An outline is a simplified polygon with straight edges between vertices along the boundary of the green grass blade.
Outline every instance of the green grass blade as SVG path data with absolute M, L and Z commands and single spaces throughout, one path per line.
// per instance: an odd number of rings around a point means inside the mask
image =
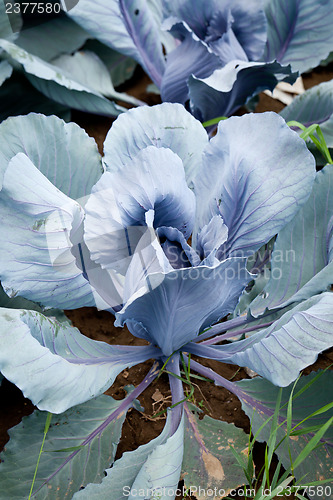
M 279 461 L 276 467 L 272 480 L 271 484 L 272 488 L 275 488 L 278 483 L 280 476 L 280 474 L 282 463 Z M 284 480 L 284 477 L 283 479 L 280 480 Z
M 33 490 L 36 478 L 40 460 L 42 454 L 45 441 L 49 428 L 52 416 L 52 413 L 48 412 L 45 425 L 43 438 L 36 465 L 33 478 L 32 483 L 29 494 L 28 500 L 30 500 Z
M 254 500 L 269 500 L 273 499 L 276 495 L 281 494 L 281 489 L 282 487 L 282 491 L 286 486 L 288 486 L 290 482 L 294 479 L 293 476 L 290 476 L 282 482 L 279 483 L 276 488 L 272 490 L 270 494 L 265 494 L 262 492 L 266 489 L 262 486 L 258 491 L 254 498 Z
M 301 138 L 305 140 L 310 137 L 310 139 L 312 134 L 317 131 L 318 125 L 316 124 L 314 124 L 309 127 L 303 132 L 300 135 Z
M 296 459 L 293 465 L 294 465 L 294 469 L 300 465 L 315 447 L 319 442 L 330 426 L 332 425 L 333 421 L 333 417 L 331 417 L 311 439 L 307 444 L 300 454 Z
M 323 134 L 321 128 L 318 126 L 316 130 L 318 136 L 323 150 L 325 154 L 325 156 L 328 161 L 328 163 L 332 164 L 333 162 Z
M 251 484 L 253 476 L 249 476 L 248 472 L 249 472 L 247 468 L 244 467 L 244 463 L 239 453 L 237 453 L 237 452 L 232 445 L 230 445 L 230 449 L 236 460 L 239 467 L 240 466 L 243 470 L 244 474 L 248 483 Z
M 202 123 L 203 127 L 207 128 L 207 127 L 218 124 L 221 120 L 225 120 L 229 118 L 228 117 L 222 116 L 215 118 L 204 122 Z
M 298 493 L 294 494 L 297 495 L 295 496 L 301 500 L 309 500 L 307 498 L 302 495 Z
M 290 127 L 295 127 L 300 128 L 304 132 L 306 131 L 306 127 L 301 123 L 297 121 L 293 120 L 289 121 L 288 120 L 287 125 Z
M 290 436 L 299 436 L 311 433 L 313 433 L 321 429 L 322 425 L 319 424 L 314 426 L 305 427 L 299 430 L 292 431 L 290 434 Z

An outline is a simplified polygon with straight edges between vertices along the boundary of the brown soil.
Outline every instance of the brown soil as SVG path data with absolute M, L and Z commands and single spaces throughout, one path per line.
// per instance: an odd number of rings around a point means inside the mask
M 117 459 L 125 452 L 133 450 L 157 436 L 163 429 L 165 417 L 153 418 L 154 414 L 170 405 L 170 391 L 167 379 L 162 376 L 159 380 L 154 382 L 139 398 L 144 410 L 143 414 L 134 409 L 129 411 L 128 416 L 123 427 L 122 438 L 117 451 Z M 249 420 L 242 410 L 240 403 L 236 397 L 226 390 L 207 382 L 200 382 L 195 389 L 194 397 L 196 404 L 212 417 L 233 423 L 249 433 Z M 106 312 L 99 312 L 91 307 L 67 312 L 68 317 L 81 332 L 91 338 L 115 344 L 140 345 L 143 341 L 133 337 L 126 329 L 118 329 L 113 326 L 113 316 Z M 9 439 L 7 430 L 20 422 L 23 416 L 31 413 L 34 408 L 31 402 L 23 397 L 22 393 L 12 384 L 5 380 L 0 387 L 0 451 Z M 85 114 L 78 112 L 73 112 L 72 119 L 85 129 L 90 136 L 94 137 L 102 155 L 102 145 L 107 132 L 112 124 L 111 119 Z M 125 395 L 124 386 L 130 384 L 137 385 L 150 368 L 152 362 L 147 362 L 138 366 L 125 371 L 118 376 L 114 384 L 106 393 L 117 399 L 122 399 Z M 132 81 L 122 86 L 121 91 L 127 91 L 152 105 L 159 103 L 159 97 L 153 94 L 147 96 L 146 89 L 150 81 L 138 68 Z M 235 366 L 207 360 L 204 364 L 210 367 L 227 379 L 238 380 L 248 377 L 243 369 L 238 370 Z M 320 68 L 303 77 L 306 89 L 316 84 L 333 78 L 333 66 L 326 68 Z M 261 93 L 256 111 L 260 112 L 268 110 L 280 111 L 284 105 Z M 320 356 L 316 364 L 305 371 L 308 372 L 314 369 L 325 368 L 333 363 L 333 353 L 332 349 Z M 255 460 L 257 467 L 262 463 L 263 447 L 259 445 L 256 449 Z M 163 399 L 157 402 L 159 394 Z

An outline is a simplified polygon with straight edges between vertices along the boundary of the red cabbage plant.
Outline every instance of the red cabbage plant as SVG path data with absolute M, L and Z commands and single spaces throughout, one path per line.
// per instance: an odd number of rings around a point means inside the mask
M 156 107 L 139 107 L 117 118 L 105 139 L 103 159 L 98 153 L 95 142 L 76 125 L 56 118 L 35 114 L 7 119 L 0 127 L 2 146 L 0 161 L 2 189 L 0 195 L 0 224 L 3 237 L 0 264 L 0 276 L 4 290 L 11 298 L 21 296 L 47 308 L 72 309 L 94 305 L 109 312 L 117 327 L 126 325 L 133 335 L 148 342 L 143 346 L 111 345 L 89 339 L 65 321 L 60 321 L 34 310 L 5 307 L 0 310 L 0 368 L 3 375 L 20 388 L 40 410 L 30 417 L 8 446 L 0 470 L 3 474 L 2 488 L 8 498 L 26 497 L 33 472 L 30 466 L 12 474 L 19 447 L 37 454 L 41 443 L 40 423 L 46 410 L 60 417 L 49 433 L 31 498 L 95 497 L 134 498 L 140 490 L 153 499 L 162 491 L 162 498 L 174 498 L 182 469 L 188 484 L 199 480 L 208 487 L 213 478 L 217 487 L 226 489 L 241 485 L 240 470 L 231 456 L 227 475 L 222 466 L 226 446 L 215 440 L 234 437 L 240 447 L 246 448 L 246 435 L 232 426 L 210 419 L 201 421 L 185 400 L 181 370 L 185 367 L 238 395 L 249 415 L 271 416 L 275 410 L 266 388 L 287 387 L 297 378 L 301 370 L 314 362 L 320 352 L 332 346 L 333 322 L 333 295 L 328 289 L 332 281 L 333 237 L 332 165 L 315 174 L 315 162 L 304 141 L 276 114 L 245 115 L 220 122 L 216 136 L 210 139 L 199 122 L 179 104 L 165 103 Z M 163 369 L 167 371 L 173 398 L 163 433 L 153 441 L 113 462 L 126 412 Z M 151 359 L 151 368 L 140 384 L 120 402 L 102 394 L 122 370 Z M 200 363 L 200 357 L 252 368 L 261 376 L 260 381 L 230 382 Z M 269 267 L 267 245 L 277 235 Z M 187 443 L 191 438 L 195 450 L 189 464 Z

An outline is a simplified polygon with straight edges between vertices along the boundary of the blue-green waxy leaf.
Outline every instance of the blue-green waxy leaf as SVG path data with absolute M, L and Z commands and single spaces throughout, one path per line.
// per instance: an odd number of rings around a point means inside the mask
M 6 235 L 2 248 L 2 256 L 0 264 L 0 273 L 2 284 L 7 294 L 12 298 L 18 294 L 47 306 L 63 309 L 95 305 L 92 288 L 77 263 L 73 251 L 74 247 L 73 238 L 76 244 L 80 243 L 81 226 L 84 215 L 82 207 L 55 187 L 33 164 L 25 154 L 19 152 L 9 163 L 4 175 L 2 190 L 0 194 L 0 223 L 1 233 Z
M 296 379 L 301 370 L 315 362 L 319 353 L 333 346 L 333 293 L 327 292 L 309 299 L 290 310 L 266 329 L 254 334 L 249 338 L 226 345 L 210 347 L 188 344 L 189 352 L 205 357 L 248 367 L 278 386 L 283 387 L 287 386 Z
M 36 25 L 30 25 L 25 23 L 24 28 L 18 35 L 15 41 L 17 45 L 25 50 L 29 53 L 39 57 L 46 61 L 50 61 L 54 58 L 62 54 L 68 54 L 74 52 L 83 46 L 83 45 L 90 36 L 89 34 L 67 16 L 64 15 L 60 17 L 46 19 L 45 21 Z
M 0 308 L 18 309 L 33 310 L 41 313 L 48 317 L 55 319 L 59 322 L 65 321 L 69 323 L 71 322 L 66 316 L 63 310 L 57 309 L 50 309 L 44 310 L 40 305 L 35 302 L 29 300 L 22 297 L 18 296 L 11 298 L 7 295 L 3 289 L 2 285 L 0 283 Z
M 21 65 L 30 83 L 46 96 L 61 104 L 83 111 L 110 116 L 117 116 L 123 109 L 107 99 L 102 95 L 93 89 L 85 86 L 78 82 L 72 79 L 70 75 L 58 68 L 21 48 L 8 40 L 0 39 L 0 46 L 7 54 L 10 60 Z
M 84 45 L 83 50 L 93 52 L 101 59 L 108 70 L 114 87 L 121 85 L 132 77 L 137 64 L 135 60 L 121 53 L 120 53 L 101 43 L 97 40 L 88 40 L 86 44 Z
M 242 117 L 234 117 L 220 122 L 217 134 L 211 140 L 203 155 L 204 168 L 194 180 L 195 192 L 197 199 L 197 218 L 198 230 L 207 224 L 213 215 L 220 214 L 228 230 L 228 238 L 221 248 L 218 258 L 224 258 L 229 255 L 249 255 L 257 250 L 273 236 L 289 221 L 293 218 L 309 196 L 315 175 L 315 162 L 302 139 L 286 125 L 283 119 L 274 113 L 264 113 L 259 115 L 248 114 Z
M 192 405 L 185 404 L 185 437 L 184 456 L 182 468 L 185 488 L 191 488 L 191 492 L 200 500 L 216 498 L 214 493 L 209 497 L 198 492 L 207 490 L 212 487 L 218 490 L 228 490 L 236 488 L 244 483 L 244 473 L 231 450 L 231 446 L 244 460 L 244 467 L 247 462 L 248 436 L 244 431 L 231 424 L 206 416 L 200 420 L 198 414 L 200 410 Z
M 300 0 L 296 1 L 284 0 L 265 0 L 264 6 L 268 24 L 267 43 L 263 60 L 270 61 L 276 60 L 283 64 L 291 64 L 293 70 L 297 70 L 301 73 L 318 65 L 322 59 L 325 59 L 332 50 L 333 38 L 332 23 L 333 25 L 333 4 L 332 0 Z
M 67 124 L 62 120 L 54 116 L 47 117 L 39 114 L 31 114 L 27 116 L 20 116 L 8 119 L 0 125 L 1 148 L 0 155 L 0 166 L 1 180 L 10 160 L 18 153 L 24 153 L 41 172 L 59 189 L 65 194 L 74 199 L 80 198 L 90 194 L 92 187 L 100 177 L 103 171 L 102 163 L 95 141 L 87 135 L 85 131 L 73 123 Z
M 132 500 L 140 496 L 140 490 L 143 498 L 157 498 L 161 500 L 174 500 L 175 496 L 172 492 L 176 491 L 180 475 L 183 455 L 184 437 L 184 417 L 176 430 L 172 435 L 170 415 L 167 421 L 162 433 L 155 439 L 131 452 L 127 452 L 118 460 L 114 464 L 112 468 L 106 470 L 107 475 L 100 485 L 90 484 L 83 490 L 74 495 L 74 500 L 109 500 L 112 490 L 112 500 L 122 500 L 128 498 Z
M 61 84 L 52 79 L 47 80 L 41 77 L 28 73 L 26 76 L 31 84 L 39 91 L 47 97 L 57 103 L 61 104 L 70 108 L 75 109 L 89 113 L 96 114 L 103 116 L 115 117 L 127 110 L 101 95 L 97 95 L 97 93 L 91 89 L 83 88 L 79 90 L 72 87 L 82 86 L 67 77 L 61 76 Z M 55 66 L 54 70 L 58 70 Z
M 10 19 L 6 11 L 6 2 L 0 1 L 0 38 L 8 39 L 12 40 L 16 38 L 18 33 L 22 26 L 22 19 L 20 14 L 14 12 L 14 8 L 10 16 Z
M 321 61 L 320 65 L 323 66 L 328 66 L 332 61 L 333 63 L 333 51 L 331 51 L 328 56 L 328 57 Z
M 323 426 L 333 414 L 332 408 L 327 411 L 314 416 L 300 424 L 302 420 L 332 402 L 333 374 L 331 370 L 321 374 L 318 379 L 314 380 L 318 373 L 312 373 L 308 376 L 304 376 L 298 381 L 294 391 L 294 396 L 309 383 L 314 382 L 304 392 L 293 400 L 292 407 L 292 427 L 301 424 L 294 430 L 300 430 L 315 426 Z M 235 383 L 241 390 L 240 397 L 243 409 L 251 420 L 253 435 L 257 432 L 260 426 L 274 413 L 279 389 L 266 380 L 258 377 L 251 380 L 244 380 Z M 332 478 L 333 427 L 331 426 L 321 440 L 318 447 L 310 453 L 300 465 L 294 469 L 294 475 L 300 484 Z M 275 451 L 285 468 L 290 467 L 290 455 L 294 463 L 315 433 L 304 431 L 304 434 L 292 436 L 284 440 Z M 287 431 L 287 405 L 293 385 L 283 388 L 279 418 L 279 424 L 284 423 L 277 431 L 277 442 L 285 438 Z M 306 493 L 314 500 L 327 500 L 331 499 L 332 483 L 328 483 L 329 487 L 325 491 L 325 483 L 322 491 L 316 487 Z M 260 432 L 256 439 L 260 441 L 268 441 L 271 428 L 271 420 Z
M 240 349 L 243 341 L 243 352 L 231 356 L 232 361 L 243 366 L 249 367 L 276 385 L 285 387 L 295 380 L 302 369 L 314 363 L 319 353 L 333 346 L 333 293 L 325 293 L 307 300 L 289 311 L 271 326 L 246 340 L 239 342 Z M 234 346 L 237 350 L 237 342 Z
M 293 100 L 293 102 L 283 109 L 279 114 L 287 121 L 295 120 L 303 124 L 307 127 L 315 123 L 319 124 L 324 136 L 327 147 L 333 147 L 333 81 L 327 81 L 329 82 L 324 82 L 311 88 Z
M 7 62 L 9 61 L 1 61 L 0 64 L 0 87 L 4 82 L 4 81 L 8 79 L 11 75 L 13 70 L 12 66 Z
M 272 256 L 271 267 L 271 276 L 261 295 L 256 298 L 250 307 L 252 314 L 256 316 L 264 312 L 266 308 L 273 309 L 306 299 L 328 288 L 333 282 L 333 256 L 332 252 L 333 236 L 333 165 L 327 165 L 324 169 L 317 173 L 312 193 L 309 199 L 296 216 L 286 227 L 282 229 L 277 238 Z
M 158 352 L 156 348 L 150 346 L 141 347 L 112 346 L 102 342 L 97 342 L 86 337 L 67 323 L 59 323 L 34 311 L 7 309 L 0 309 L 1 320 L 0 327 L 0 370 L 6 378 L 18 386 L 27 397 L 40 409 L 58 413 L 66 411 L 69 407 L 82 403 L 103 393 L 113 382 L 116 376 L 124 369 L 156 356 Z
M 133 105 L 143 104 L 135 98 L 125 93 L 116 92 L 108 69 L 103 62 L 94 52 L 81 50 L 71 55 L 65 54 L 52 60 L 52 64 L 66 72 L 66 74 L 71 76 L 73 80 L 80 83 L 86 87 L 91 89 L 96 92 L 103 95 L 108 98 L 121 100 Z
M 108 171 L 115 171 L 120 169 L 142 149 L 148 146 L 169 148 L 180 157 L 183 162 L 187 182 L 189 186 L 195 175 L 201 170 L 202 156 L 202 151 L 208 143 L 208 136 L 200 122 L 195 119 L 179 104 L 164 103 L 158 106 L 151 107 L 147 106 L 131 110 L 117 118 L 109 131 L 104 144 L 104 160 Z
M 45 499 L 54 500 L 62 498 L 71 498 L 76 491 L 90 482 L 100 482 L 104 477 L 104 470 L 113 463 L 123 424 L 126 414 L 124 410 L 116 419 L 103 429 L 98 429 L 101 425 L 114 411 L 118 409 L 122 401 L 117 401 L 109 396 L 102 395 L 97 398 L 83 404 L 74 407 L 59 415 L 52 415 L 51 423 L 47 435 L 37 473 L 32 499 L 39 500 Z M 28 497 L 42 440 L 47 413 L 36 410 L 32 415 L 23 418 L 22 422 L 9 431 L 10 440 L 1 456 L 0 473 L 1 489 L 0 500 L 20 500 Z M 88 438 L 89 442 L 81 448 L 77 448 L 77 453 L 72 452 Z M 67 451 L 57 451 L 71 449 Z
M 119 1 L 113 0 L 107 2 L 104 0 L 100 0 L 93 5 L 89 0 L 82 0 L 67 14 L 73 19 L 93 36 L 105 44 L 136 59 L 137 54 L 137 50 L 134 42 L 131 38 L 126 28 L 121 14 Z
M 10 117 L 21 115 L 25 115 L 32 112 L 41 113 L 45 115 L 55 115 L 69 122 L 71 116 L 70 111 L 67 107 L 52 101 L 39 92 L 31 85 L 27 81 L 25 77 L 21 74 L 16 73 L 0 87 L 0 100 L 2 104 L 0 114 L 0 122 Z M 23 99 L 18 99 L 17 96 L 24 94 L 25 98 Z
M 68 13 L 72 18 L 92 35 L 107 45 L 137 60 L 148 73 L 154 82 L 159 86 L 164 68 L 164 59 L 161 40 L 160 29 L 156 16 L 146 0 L 98 0 L 93 4 L 88 0 L 82 0 Z
M 142 488 L 145 490 L 151 489 L 156 491 L 156 496 L 160 496 L 161 500 L 167 498 L 172 499 L 175 495 L 172 493 L 175 491 L 180 479 L 181 467 L 183 457 L 184 441 L 184 416 L 173 434 L 168 436 L 167 440 L 159 446 L 155 447 L 138 474 L 132 486 L 132 492 L 129 498 L 132 500 L 137 496 L 136 492 Z

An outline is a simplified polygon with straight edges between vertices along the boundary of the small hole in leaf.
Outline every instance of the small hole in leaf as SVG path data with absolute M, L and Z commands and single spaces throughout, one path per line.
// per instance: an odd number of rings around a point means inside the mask
M 136 9 L 134 12 L 135 15 L 138 15 L 140 11 L 138 10 L 140 9 Z

